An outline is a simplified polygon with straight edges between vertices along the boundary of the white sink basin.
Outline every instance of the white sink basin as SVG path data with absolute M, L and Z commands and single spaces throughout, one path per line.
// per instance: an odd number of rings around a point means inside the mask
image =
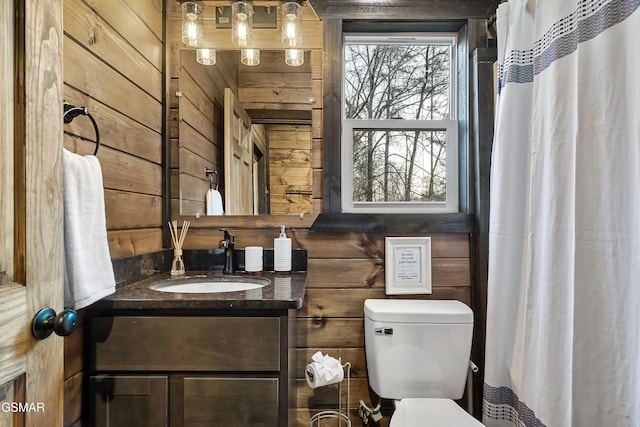
M 244 291 L 261 288 L 271 283 L 269 279 L 235 277 L 219 278 L 195 277 L 188 279 L 169 279 L 153 285 L 149 288 L 162 292 L 181 293 L 220 293 Z

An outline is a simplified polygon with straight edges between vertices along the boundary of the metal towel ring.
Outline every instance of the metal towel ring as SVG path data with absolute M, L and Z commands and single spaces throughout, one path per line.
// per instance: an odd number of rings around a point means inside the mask
M 213 177 L 215 174 L 216 178 L 215 189 L 217 191 L 219 187 L 220 176 L 217 170 L 213 170 L 208 168 L 209 167 L 205 167 L 205 174 L 209 179 L 210 185 L 210 189 L 214 189 L 213 184 Z
M 95 120 L 86 107 L 78 107 L 68 104 L 64 104 L 63 109 L 64 107 L 63 120 L 65 124 L 71 123 L 76 116 L 80 115 L 84 115 L 88 117 L 92 123 L 95 131 L 96 138 L 95 140 L 91 140 L 82 136 L 78 135 L 66 131 L 64 132 L 68 134 L 78 138 L 82 140 L 95 143 L 96 145 L 94 152 L 94 156 L 97 155 L 100 145 L 100 136 L 98 126 Z

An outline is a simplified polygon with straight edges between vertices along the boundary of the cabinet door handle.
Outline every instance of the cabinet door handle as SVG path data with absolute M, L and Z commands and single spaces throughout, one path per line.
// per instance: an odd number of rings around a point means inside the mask
M 35 316 L 32 323 L 32 333 L 34 337 L 41 340 L 47 338 L 53 332 L 60 336 L 68 336 L 76 330 L 77 326 L 77 312 L 71 309 L 66 309 L 56 315 L 56 312 L 51 308 L 43 308 Z

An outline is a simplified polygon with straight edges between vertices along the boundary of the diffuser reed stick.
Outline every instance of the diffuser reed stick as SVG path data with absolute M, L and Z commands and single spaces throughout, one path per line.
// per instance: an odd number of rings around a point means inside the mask
M 181 276 L 185 274 L 185 269 L 182 254 L 182 248 L 191 221 L 184 221 L 179 233 L 178 230 L 178 224 L 176 220 L 174 220 L 168 223 L 171 236 L 174 248 L 174 257 L 171 270 L 171 276 Z

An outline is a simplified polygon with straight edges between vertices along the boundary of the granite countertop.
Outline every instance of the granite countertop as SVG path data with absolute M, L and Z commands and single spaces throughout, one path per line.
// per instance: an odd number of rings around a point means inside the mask
M 102 309 L 147 309 L 151 310 L 180 309 L 274 310 L 283 309 L 301 309 L 306 287 L 306 272 L 275 273 L 271 272 L 249 273 L 239 271 L 231 275 L 218 271 L 188 272 L 184 276 L 172 278 L 169 273 L 164 273 L 121 287 L 113 294 L 95 303 L 95 308 Z M 232 276 L 250 279 L 268 279 L 271 283 L 260 288 L 245 291 L 218 293 L 180 293 L 164 292 L 150 289 L 157 282 L 175 280 L 177 284 L 190 279 L 201 279 L 221 277 L 229 278 Z

